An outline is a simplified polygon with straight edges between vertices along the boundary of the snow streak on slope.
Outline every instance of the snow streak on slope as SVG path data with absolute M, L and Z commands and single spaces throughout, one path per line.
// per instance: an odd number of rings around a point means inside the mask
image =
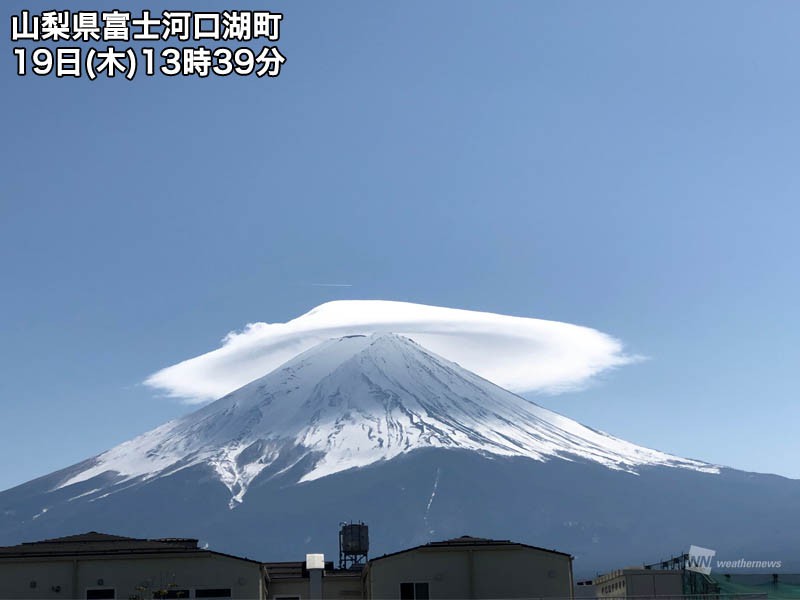
M 300 481 L 309 481 L 355 467 L 361 467 L 420 448 L 431 447 L 464 449 L 502 456 L 520 456 L 542 461 L 555 457 L 570 460 L 577 458 L 596 462 L 610 468 L 632 471 L 643 465 L 659 465 L 718 472 L 714 466 L 648 449 L 591 429 L 507 391 L 397 335 L 385 334 L 332 339 L 298 356 L 280 368 L 184 418 L 175 420 L 97 457 L 91 467 L 62 483 L 60 488 L 112 470 L 122 479 L 159 477 L 196 464 L 208 464 L 231 492 L 231 506 L 242 501 L 249 485 L 265 468 L 281 464 L 284 471 L 304 458 L 313 459 Z

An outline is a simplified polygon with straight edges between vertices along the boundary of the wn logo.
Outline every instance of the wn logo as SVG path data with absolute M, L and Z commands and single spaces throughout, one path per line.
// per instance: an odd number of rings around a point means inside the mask
M 688 561 L 686 567 L 687 570 L 709 575 L 711 571 L 712 561 L 717 551 L 693 545 L 689 548 Z

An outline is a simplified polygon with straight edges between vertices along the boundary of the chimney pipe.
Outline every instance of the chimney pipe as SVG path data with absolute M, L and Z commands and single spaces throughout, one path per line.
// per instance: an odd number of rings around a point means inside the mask
M 322 600 L 323 596 L 323 578 L 325 563 L 324 554 L 307 554 L 306 559 L 306 568 L 309 574 L 309 596 L 310 600 Z

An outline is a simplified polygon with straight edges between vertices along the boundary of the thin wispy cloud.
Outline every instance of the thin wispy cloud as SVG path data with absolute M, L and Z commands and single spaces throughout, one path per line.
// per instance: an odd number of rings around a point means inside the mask
M 326 303 L 299 317 L 285 323 L 250 323 L 241 331 L 228 333 L 220 348 L 161 370 L 145 380 L 148 385 L 190 403 L 201 403 L 218 398 L 270 372 L 300 353 L 328 339 L 347 335 L 391 332 L 407 336 L 430 350 L 499 385 L 516 392 L 558 393 L 582 387 L 594 377 L 610 369 L 633 362 L 638 358 L 626 354 L 620 341 L 595 329 L 561 322 L 399 302 L 351 300 Z

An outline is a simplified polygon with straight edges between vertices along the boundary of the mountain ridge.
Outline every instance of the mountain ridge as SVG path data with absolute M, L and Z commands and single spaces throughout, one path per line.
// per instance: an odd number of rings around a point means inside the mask
M 107 472 L 117 473 L 115 483 L 132 479 L 165 476 L 198 463 L 210 464 L 231 493 L 231 507 L 242 502 L 250 484 L 266 468 L 290 454 L 296 463 L 313 454 L 318 457 L 312 470 L 302 475 L 300 483 L 349 469 L 360 467 L 423 447 L 451 447 L 504 456 L 523 456 L 536 460 L 587 458 L 614 469 L 635 471 L 640 466 L 657 465 L 717 472 L 717 466 L 645 448 L 587 427 L 507 391 L 416 344 L 408 338 L 386 333 L 367 336 L 358 335 L 332 339 L 304 352 L 268 374 L 186 416 L 167 423 L 95 457 L 90 467 L 62 482 L 63 488 Z

